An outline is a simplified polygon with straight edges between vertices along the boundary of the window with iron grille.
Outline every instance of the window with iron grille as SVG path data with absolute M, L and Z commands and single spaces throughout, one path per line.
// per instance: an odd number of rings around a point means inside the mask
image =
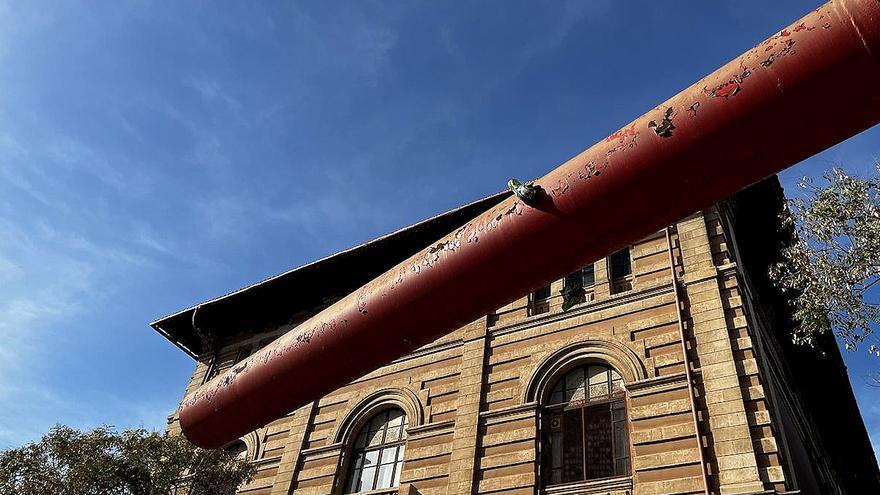
M 388 409 L 376 414 L 361 428 L 352 447 L 348 478 L 345 493 L 357 493 L 392 488 L 399 485 L 406 438 L 407 419 L 405 413 L 399 409 Z
M 542 471 L 545 486 L 625 475 L 630 474 L 628 429 L 623 380 L 614 369 L 603 365 L 585 365 L 570 370 L 557 381 L 544 406 L 542 425 L 543 432 Z

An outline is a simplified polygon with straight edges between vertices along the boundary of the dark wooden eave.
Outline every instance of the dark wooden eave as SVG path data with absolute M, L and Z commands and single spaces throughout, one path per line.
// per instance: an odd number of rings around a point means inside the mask
M 511 193 L 504 191 L 436 216 L 361 245 L 302 266 L 225 295 L 185 309 L 152 322 L 150 326 L 194 359 L 206 352 L 210 343 L 243 332 L 259 332 L 274 329 L 293 322 L 304 315 L 322 308 L 333 301 L 353 291 L 392 267 L 493 206 Z

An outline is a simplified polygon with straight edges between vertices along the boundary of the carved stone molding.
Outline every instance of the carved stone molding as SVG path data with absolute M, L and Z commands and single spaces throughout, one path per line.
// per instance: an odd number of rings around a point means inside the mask
M 334 443 L 346 444 L 359 429 L 362 424 L 380 410 L 395 406 L 401 408 L 407 416 L 408 428 L 414 428 L 423 425 L 425 416 L 424 406 L 416 393 L 408 388 L 387 388 L 372 392 L 360 400 L 345 416 L 338 424 L 332 438 Z
M 572 367 L 582 363 L 597 362 L 611 366 L 620 373 L 627 385 L 646 379 L 648 374 L 644 364 L 635 352 L 624 344 L 612 341 L 598 340 L 587 340 L 566 346 L 550 355 L 542 361 L 531 375 L 522 398 L 523 403 L 537 402 L 542 403 L 550 385 Z

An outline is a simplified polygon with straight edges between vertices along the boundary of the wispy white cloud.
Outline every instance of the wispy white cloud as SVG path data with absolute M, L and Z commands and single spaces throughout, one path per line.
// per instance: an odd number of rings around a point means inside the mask
M 158 253 L 169 256 L 175 256 L 175 251 L 166 242 L 162 240 L 152 232 L 145 225 L 141 224 L 134 227 L 134 233 L 132 240 L 136 243 Z
M 131 236 L 110 231 L 109 226 L 132 224 L 124 213 L 109 206 L 96 195 L 82 192 L 104 191 L 105 195 L 131 195 L 138 182 L 122 172 L 120 163 L 109 154 L 59 133 L 47 144 L 39 137 L 31 141 L 15 135 L 15 128 L 0 120 L 0 195 L 13 201 L 0 203 L 0 286 L 0 360 L 3 364 L 0 383 L 0 448 L 16 445 L 35 438 L 57 421 L 76 426 L 93 426 L 111 418 L 124 418 L 126 425 L 141 424 L 158 427 L 174 404 L 149 405 L 131 397 L 128 404 L 121 398 L 104 411 L 87 395 L 96 393 L 86 385 L 63 387 L 47 379 L 59 362 L 81 348 L 78 339 L 89 338 L 89 331 L 76 326 L 77 320 L 92 315 L 110 300 L 122 281 L 133 275 L 154 272 L 160 265 L 158 257 L 176 257 L 173 250 L 162 244 L 146 224 L 131 229 Z M 76 179 L 82 177 L 95 179 L 88 189 L 78 189 Z M 75 382 L 77 371 L 73 370 L 67 379 Z M 15 192 L 25 193 L 16 200 Z
M 184 79 L 184 84 L 196 91 L 199 96 L 208 104 L 220 104 L 233 113 L 237 113 L 241 111 L 243 106 L 241 102 L 227 91 L 219 81 L 204 76 L 198 77 L 191 76 Z
M 582 1 L 578 0 L 564 0 L 563 7 L 553 28 L 546 31 L 544 35 L 532 41 L 525 46 L 522 55 L 523 63 L 527 63 L 542 54 L 555 50 L 576 27 L 583 21 L 591 17 L 598 19 L 611 7 L 611 2 L 607 0 Z
M 120 428 L 144 428 L 154 431 L 163 431 L 166 426 L 168 414 L 176 409 L 176 400 L 170 397 L 165 401 L 152 401 L 98 391 L 77 390 L 75 386 L 62 390 L 42 384 L 36 379 L 25 384 L 19 383 L 0 382 L 0 401 L 8 405 L 12 400 L 17 401 L 15 407 L 6 407 L 0 410 L 0 449 L 15 447 L 38 439 L 57 423 L 81 429 L 88 429 L 103 425 L 114 426 Z M 112 424 L 119 419 L 125 422 Z
M 142 423 L 154 427 L 162 426 L 157 423 L 174 405 L 166 404 L 152 410 L 151 419 L 144 416 L 147 408 L 138 406 L 138 400 L 130 397 L 128 403 L 121 399 L 105 408 L 86 396 L 91 392 L 87 386 L 76 384 L 77 370 L 71 370 L 69 387 L 58 390 L 56 384 L 47 384 L 46 375 L 66 355 L 80 348 L 74 341 L 88 336 L 77 329 L 75 322 L 106 303 L 114 291 L 116 278 L 144 270 L 150 259 L 117 246 L 97 244 L 89 239 L 58 231 L 43 223 L 29 233 L 7 229 L 0 231 L 0 278 L 9 283 L 0 283 L 0 361 L 4 364 L 0 378 L 0 432 L 0 448 L 15 445 L 34 438 L 54 423 L 61 422 L 74 426 L 93 426 L 111 418 L 123 418 L 127 425 Z
M 43 31 L 57 21 L 63 14 L 63 9 L 35 9 L 31 6 L 12 0 L 0 0 L 0 62 L 3 62 L 6 57 L 20 48 L 22 43 L 26 41 L 36 33 Z
M 278 202 L 278 198 L 242 194 L 208 197 L 192 204 L 196 214 L 203 219 L 204 231 L 220 241 L 242 243 L 259 236 L 259 230 L 266 228 L 280 228 L 297 233 L 297 236 L 323 247 L 331 245 L 327 241 L 346 231 L 350 232 L 360 222 L 371 222 L 376 220 L 376 211 L 358 197 L 345 198 L 338 195 L 323 197 L 310 194 L 299 197 L 295 192 Z
M 52 163 L 59 165 L 69 172 L 74 172 L 88 175 L 119 191 L 130 192 L 133 186 L 131 177 L 127 176 L 117 167 L 110 163 L 105 155 L 96 151 L 79 140 L 66 136 L 55 136 L 50 138 L 44 149 Z
M 302 74 L 309 78 L 320 76 L 319 84 L 324 84 L 324 78 L 332 74 L 344 74 L 347 79 L 360 80 L 370 86 L 375 86 L 390 66 L 390 54 L 398 39 L 397 33 L 390 27 L 376 22 L 368 16 L 354 9 L 340 9 L 336 15 L 320 20 L 294 4 L 290 13 L 290 21 L 294 24 L 297 44 L 288 48 L 303 63 Z
M 228 179 L 231 172 L 231 168 L 234 164 L 232 159 L 229 156 L 222 141 L 217 135 L 204 131 L 199 131 L 193 144 L 192 157 L 193 162 L 204 170 L 209 177 L 216 179 Z

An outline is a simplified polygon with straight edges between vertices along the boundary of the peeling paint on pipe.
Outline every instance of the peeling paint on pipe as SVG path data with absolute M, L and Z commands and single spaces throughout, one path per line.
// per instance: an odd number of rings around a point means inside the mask
M 513 196 L 318 314 L 267 347 L 187 396 L 181 405 L 180 420 L 184 435 L 197 445 L 214 449 L 274 420 L 486 314 L 529 291 L 566 274 L 872 126 L 880 120 L 880 6 L 877 0 L 841 0 L 826 4 L 534 182 L 541 193 L 529 206 Z

